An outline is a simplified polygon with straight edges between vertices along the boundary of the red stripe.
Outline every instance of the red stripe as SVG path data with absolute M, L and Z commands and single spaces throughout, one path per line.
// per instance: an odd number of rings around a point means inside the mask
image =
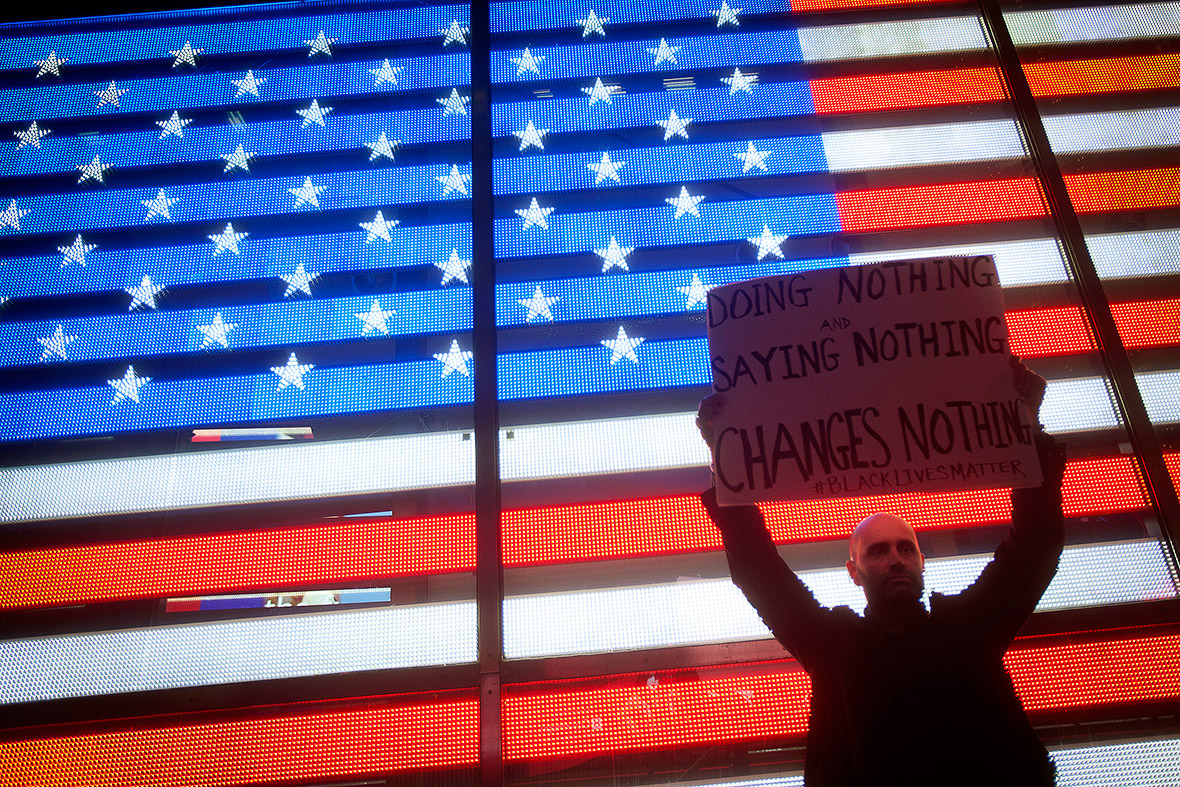
M 478 706 L 474 699 L 360 710 L 46 738 L 0 743 L 0 785 L 7 787 L 161 787 L 323 779 L 475 764 L 478 756 Z M 672 677 L 650 686 L 646 675 L 617 675 L 612 685 L 583 688 L 546 684 L 507 687 L 503 704 L 504 756 L 515 761 L 766 739 L 801 741 L 806 732 L 810 684 L 805 674 L 789 662 L 699 670 L 705 677 Z M 1150 703 L 1180 698 L 1180 634 L 1087 643 L 1013 648 L 1005 658 L 1019 696 L 1030 711 L 1053 711 Z
M 1010 311 L 1006 314 L 1010 345 L 1013 353 L 1022 357 L 1056 356 L 1088 353 L 1096 348 L 1080 306 Z M 1111 312 L 1124 345 L 1131 349 L 1139 349 L 1180 345 L 1180 299 L 1163 299 L 1156 301 L 1123 302 L 1111 304 Z
M 1009 342 L 1012 353 L 1023 358 L 1077 354 L 1084 354 L 1096 349 L 1084 316 L 1083 310 L 1079 307 L 1050 308 L 1010 311 L 1005 314 L 1009 332 Z
M 1065 175 L 1065 183 L 1076 211 L 1080 213 L 1096 213 L 1160 209 L 1180 206 L 1180 168 L 1162 168 L 1154 169 Z
M 1135 302 L 1111 304 L 1111 312 L 1123 342 L 1130 349 L 1180 345 L 1180 298 L 1155 301 Z
M 816 115 L 893 110 L 1001 101 L 1006 97 L 996 69 L 989 67 L 829 78 L 811 80 L 810 84 Z
M 474 763 L 478 756 L 478 704 L 473 700 L 375 708 L 369 710 L 316 714 L 52 738 L 0 744 L 0 785 L 7 787 L 159 787 L 200 785 L 204 787 L 275 781 L 321 780 L 343 775 L 459 766 Z
M 947 225 L 997 222 L 1041 217 L 1047 214 L 1038 183 L 1034 178 L 1009 179 L 849 191 L 835 194 L 841 224 L 845 232 L 868 232 Z M 1118 212 L 1180 207 L 1180 168 L 1154 169 L 1065 175 L 1065 184 L 1078 213 Z
M 824 11 L 889 6 L 921 5 L 938 4 L 947 5 L 962 4 L 963 0 L 790 0 L 790 11 L 795 12 Z
M 984 223 L 1042 217 L 1047 213 L 1038 183 L 1033 177 L 1012 179 L 849 191 L 835 195 L 841 224 L 845 232 L 864 232 L 970 223 Z
M 198 595 L 334 583 L 388 581 L 390 577 L 468 571 L 474 569 L 474 535 L 471 515 L 404 520 L 370 520 L 315 527 L 16 552 L 0 555 L 0 568 L 7 580 L 0 586 L 0 607 L 54 606 L 118 599 Z M 504 515 L 504 559 L 507 566 L 590 561 L 720 549 L 722 543 L 696 497 L 685 496 L 508 511 Z M 923 495 L 911 494 L 766 505 L 765 510 L 773 538 L 783 543 L 846 537 L 856 523 L 874 511 L 891 510 L 923 530 L 947 529 L 1005 521 L 1010 517 L 1009 499 L 1004 489 Z M 1133 459 L 1121 457 L 1070 462 L 1063 491 L 1068 516 L 1143 509 L 1147 501 Z
M 1093 59 L 1024 63 L 1023 67 L 1032 92 L 1036 97 L 1052 97 L 1114 93 L 1159 89 L 1174 89 L 1180 86 L 1180 54 L 1169 53 Z
M 801 738 L 806 732 L 810 685 L 805 672 L 792 669 L 773 673 L 699 680 L 670 680 L 650 687 L 645 676 L 624 676 L 618 688 L 556 693 L 509 693 L 504 704 L 505 758 L 530 759 L 559 754 L 566 756 L 611 751 L 708 744 L 735 740 Z M 1007 659 L 1018 695 L 1030 710 L 1051 710 L 1164 700 L 1180 696 L 1180 635 L 1054 647 L 1027 647 L 1008 652 Z
M 909 109 L 1005 101 L 1006 94 L 997 70 L 991 66 L 814 79 L 810 83 L 815 111 L 820 115 Z M 1180 55 L 1170 53 L 1110 58 L 1027 63 L 1023 66 L 1032 91 L 1036 97 L 1055 97 L 1180 88 Z M 807 10 L 846 7 L 840 0 L 815 0 Z

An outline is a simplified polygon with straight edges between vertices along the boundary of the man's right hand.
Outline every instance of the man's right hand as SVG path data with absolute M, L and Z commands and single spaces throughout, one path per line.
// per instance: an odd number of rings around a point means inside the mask
M 714 447 L 715 425 L 724 405 L 724 399 L 720 393 L 711 393 L 700 400 L 696 422 L 700 434 L 712 453 Z

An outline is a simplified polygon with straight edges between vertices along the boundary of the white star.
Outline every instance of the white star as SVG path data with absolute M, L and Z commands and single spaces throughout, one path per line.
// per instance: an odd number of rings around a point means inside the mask
M 0 227 L 10 227 L 19 231 L 21 230 L 20 219 L 31 211 L 27 209 L 19 209 L 15 200 L 11 200 L 10 204 L 0 215 Z
M 702 305 L 706 303 L 706 298 L 708 291 L 713 287 L 704 285 L 696 272 L 694 272 L 692 280 L 688 286 L 676 287 L 677 291 L 686 296 L 687 300 L 685 308 L 690 309 L 697 305 Z
M 139 389 L 151 381 L 152 377 L 138 377 L 135 372 L 133 366 L 128 366 L 123 378 L 107 380 L 107 384 L 114 388 L 116 393 L 110 405 L 114 405 L 123 400 L 131 400 L 137 403 L 140 401 Z
M 630 338 L 625 331 L 624 327 L 620 325 L 615 340 L 602 340 L 600 344 L 610 349 L 611 353 L 610 362 L 612 366 L 625 357 L 635 363 L 639 363 L 639 359 L 635 351 L 638 346 L 645 341 L 644 337 Z
M 174 135 L 183 139 L 183 129 L 192 122 L 192 119 L 182 119 L 179 115 L 178 111 L 174 111 L 169 119 L 165 121 L 157 121 L 154 123 L 162 129 L 159 139 L 161 140 L 170 135 Z
M 129 288 L 125 288 L 125 291 L 133 298 L 127 310 L 131 311 L 141 306 L 145 306 L 151 309 L 156 309 L 157 305 L 155 299 L 156 294 L 166 288 L 162 285 L 157 285 L 152 282 L 149 276 L 145 275 L 140 284 Z
M 155 198 L 140 201 L 142 205 L 148 208 L 148 212 L 144 219 L 145 222 L 156 216 L 162 216 L 167 219 L 171 220 L 170 211 L 170 206 L 178 201 L 178 199 L 168 197 L 162 187 Z
M 384 335 L 389 335 L 389 328 L 387 324 L 387 319 L 397 313 L 393 310 L 383 310 L 378 300 L 374 299 L 369 310 L 362 313 L 354 313 L 354 316 L 362 321 L 362 336 L 368 336 L 372 331 L 377 331 Z
M 382 211 L 378 210 L 374 219 L 370 222 L 362 222 L 358 224 L 365 230 L 367 234 L 365 239 L 366 245 L 375 239 L 381 238 L 388 242 L 392 240 L 389 230 L 399 225 L 398 219 L 388 221 L 384 219 Z
M 185 63 L 196 68 L 196 55 L 204 52 L 204 48 L 193 48 L 190 41 L 186 41 L 183 47 L 177 50 L 170 50 L 169 52 L 175 59 L 171 67 L 176 68 Z
M 71 246 L 61 247 L 57 247 L 59 252 L 63 254 L 61 265 L 63 268 L 67 266 L 72 262 L 84 267 L 86 264 L 86 255 L 98 247 L 94 244 L 86 244 L 81 235 L 77 235 Z
M 717 17 L 717 27 L 719 28 L 726 24 L 731 24 L 735 26 L 741 26 L 737 16 L 744 10 L 740 8 L 732 8 L 728 5 L 727 0 L 723 0 L 721 7 L 718 9 L 710 11 L 711 14 Z
M 620 177 L 618 173 L 619 169 L 627 163 L 624 161 L 612 161 L 608 152 L 603 152 L 601 160 L 597 162 L 588 163 L 587 167 L 595 173 L 595 185 L 600 184 L 603 180 L 610 179 L 616 182 L 621 183 Z
M 436 99 L 436 102 L 440 104 L 444 107 L 444 115 L 457 114 L 467 115 L 466 104 L 470 101 L 469 97 L 460 95 L 456 88 L 452 88 L 450 95 L 442 99 Z
M 457 340 L 453 340 L 447 353 L 434 353 L 433 357 L 444 364 L 441 376 L 445 378 L 453 372 L 459 372 L 464 376 L 469 376 L 470 372 L 467 363 L 473 356 L 473 352 L 461 350 Z
M 265 77 L 261 78 L 255 78 L 252 70 L 248 70 L 244 78 L 240 80 L 230 80 L 238 89 L 234 97 L 237 98 L 247 93 L 256 96 L 260 96 L 259 87 L 269 79 Z
M 704 195 L 691 195 L 683 185 L 678 196 L 674 198 L 666 198 L 665 202 L 675 207 L 675 214 L 674 218 L 679 218 L 688 213 L 698 217 L 701 216 L 696 206 L 704 199 Z
M 595 32 L 605 38 L 604 24 L 609 21 L 610 17 L 598 17 L 592 8 L 587 17 L 583 19 L 576 20 L 578 24 L 583 25 L 583 39 Z
M 548 133 L 549 129 L 537 129 L 532 121 L 533 120 L 529 120 L 525 129 L 514 133 L 521 141 L 519 150 L 523 152 L 526 148 L 534 146 L 544 151 L 544 145 L 542 140 L 542 136 Z
M 783 254 L 780 247 L 782 242 L 789 236 L 787 234 L 781 235 L 774 235 L 769 229 L 765 223 L 761 236 L 749 238 L 747 240 L 758 248 L 758 259 L 760 260 L 768 255 L 772 255 L 783 260 Z
M 405 68 L 401 66 L 393 67 L 389 59 L 385 59 L 380 67 L 376 69 L 370 69 L 369 73 L 375 77 L 374 88 L 382 84 L 389 83 L 396 86 L 398 83 L 397 77 Z
M 305 109 L 297 109 L 295 113 L 299 115 L 304 119 L 300 127 L 305 127 L 311 123 L 314 123 L 325 128 L 325 117 L 333 111 L 333 107 L 321 107 L 318 103 L 318 99 L 313 99 L 311 105 Z
M 336 43 L 339 39 L 326 37 L 322 28 L 315 39 L 309 40 L 303 42 L 311 48 L 308 55 L 309 59 L 318 53 L 332 57 L 331 44 Z
M 447 196 L 453 191 L 458 191 L 465 195 L 468 195 L 467 184 L 471 178 L 470 174 L 462 173 L 456 165 L 452 165 L 450 172 L 444 176 L 436 176 L 435 179 L 444 185 L 443 196 Z
M 664 137 L 664 141 L 668 141 L 672 136 L 680 136 L 686 139 L 689 139 L 686 129 L 688 124 L 692 122 L 693 118 L 680 118 L 674 109 L 672 109 L 668 118 L 666 121 L 658 121 L 657 124 L 664 128 L 665 132 Z
M 53 356 L 67 361 L 66 347 L 78 338 L 77 336 L 64 334 L 62 325 L 58 324 L 54 332 L 46 337 L 37 337 L 37 341 L 42 345 L 43 351 L 38 362 L 44 362 Z
M 538 226 L 544 229 L 548 229 L 547 217 L 554 211 L 553 207 L 542 208 L 534 196 L 531 201 L 530 206 L 526 209 L 516 209 L 514 212 L 524 220 L 522 230 L 527 230 L 533 226 Z
M 285 274 L 281 275 L 282 279 L 287 282 L 288 286 L 283 297 L 289 297 L 300 290 L 311 297 L 311 284 L 320 274 L 317 272 L 308 272 L 302 262 L 299 262 L 294 272 L 290 274 Z
M 18 150 L 22 148 L 26 145 L 31 145 L 40 149 L 40 140 L 51 132 L 49 129 L 40 129 L 34 121 L 27 130 L 12 132 L 20 141 L 18 146 Z
M 382 131 L 376 141 L 371 143 L 364 143 L 366 147 L 371 148 L 370 162 L 382 156 L 388 158 L 392 161 L 395 159 L 395 153 L 401 144 L 401 140 L 389 140 L 384 131 Z
M 602 101 L 608 104 L 612 103 L 612 96 L 619 94 L 621 91 L 621 87 L 617 85 L 605 85 L 601 78 L 597 78 L 595 84 L 592 88 L 582 87 L 581 91 L 590 97 L 590 107 L 599 101 Z
M 733 95 L 740 91 L 748 93 L 752 93 L 753 85 L 757 82 L 758 78 L 757 74 L 743 74 L 739 68 L 735 68 L 734 73 L 730 76 L 722 78 L 720 81 L 730 86 L 729 95 Z
M 288 192 L 295 196 L 295 208 L 308 204 L 318 208 L 320 205 L 318 198 L 319 194 L 326 190 L 327 186 L 315 186 L 310 177 L 306 177 L 304 182 L 301 186 L 287 189 Z
M 765 161 L 768 155 L 774 152 L 770 150 L 761 151 L 756 149 L 754 143 L 750 141 L 745 151 L 734 154 L 735 158 L 741 161 L 743 165 L 742 173 L 747 173 L 751 169 L 756 167 L 765 172 L 767 168 Z
M 458 254 L 457 249 L 453 249 L 448 260 L 440 263 L 436 261 L 435 266 L 443 271 L 443 277 L 440 285 L 445 285 L 451 281 L 457 279 L 464 283 L 468 283 L 467 272 L 473 262 L 469 259 L 463 259 Z
M 44 60 L 34 61 L 39 68 L 36 78 L 46 74 L 50 74 L 61 77 L 59 67 L 67 62 L 72 58 L 58 58 L 55 51 L 51 51 Z
M 275 391 L 280 391 L 292 385 L 303 391 L 306 387 L 301 377 L 316 367 L 312 364 L 300 364 L 295 352 L 291 352 L 286 365 L 277 367 L 270 367 L 271 371 L 279 376 L 280 380 Z
M 79 184 L 87 180 L 93 179 L 101 183 L 104 183 L 104 172 L 112 166 L 101 162 L 100 158 L 97 154 L 92 161 L 87 164 L 82 164 L 75 166 L 81 173 L 77 181 Z
M 443 47 L 446 47 L 452 43 L 467 44 L 466 35 L 469 31 L 469 28 L 460 25 L 454 18 L 449 28 L 445 29 L 439 29 L 439 33 L 444 35 Z
M 249 233 L 235 231 L 231 223 L 228 222 L 223 232 L 218 235 L 209 235 L 208 238 L 215 243 L 214 257 L 224 251 L 231 251 L 236 255 L 241 255 L 238 246 L 240 240 L 248 237 Z
M 675 54 L 681 47 L 678 46 L 674 47 L 669 45 L 665 38 L 661 38 L 658 48 L 647 48 L 648 52 L 656 57 L 654 65 L 658 65 L 663 62 L 670 62 L 677 65 Z
M 623 247 L 619 245 L 614 235 L 612 235 L 608 246 L 604 248 L 596 248 L 595 253 L 603 259 L 603 263 L 602 272 L 604 273 L 617 266 L 626 272 L 630 269 L 626 261 L 628 256 L 634 251 L 634 247 Z
M 542 318 L 549 321 L 554 319 L 550 308 L 560 299 L 556 297 L 549 297 L 544 294 L 542 289 L 538 284 L 531 298 L 519 299 L 517 303 L 527 308 L 528 312 L 525 322 L 531 322 L 536 318 Z
M 115 81 L 111 81 L 108 87 L 100 91 L 92 91 L 92 94 L 99 98 L 99 102 L 96 106 L 96 109 L 108 104 L 112 105 L 117 108 L 120 107 L 119 98 L 130 90 L 124 89 L 120 90 L 117 86 Z
M 255 156 L 257 152 L 249 152 L 245 151 L 243 145 L 239 144 L 234 152 L 230 154 L 222 154 L 219 156 L 227 162 L 222 172 L 228 172 L 232 169 L 239 168 L 249 172 L 249 160 Z
M 546 55 L 533 55 L 527 46 L 520 57 L 516 58 L 509 58 L 513 63 L 517 65 L 517 76 L 521 76 L 525 73 L 530 72 L 540 74 L 538 66 L 545 59 Z
M 216 344 L 228 349 L 228 335 L 230 331 L 238 327 L 238 323 L 227 323 L 223 321 L 222 313 L 218 310 L 210 324 L 194 326 L 203 334 L 201 349 Z

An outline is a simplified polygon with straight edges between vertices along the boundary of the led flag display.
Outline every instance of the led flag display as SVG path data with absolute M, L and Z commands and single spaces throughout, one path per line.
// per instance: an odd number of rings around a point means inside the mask
M 2 588 L 5 608 L 169 599 L 205 620 L 9 639 L 24 702 L 60 676 L 59 697 L 474 661 L 476 604 L 460 593 L 397 606 L 400 580 L 429 587 L 475 568 L 475 518 L 462 504 L 475 480 L 473 352 L 473 181 L 491 177 L 494 260 L 506 568 L 510 577 L 569 576 L 613 561 L 602 586 L 508 593 L 513 654 L 529 658 L 762 637 L 719 583 L 654 583 L 642 567 L 720 547 L 684 479 L 707 479 L 708 458 L 690 412 L 711 384 L 703 313 L 708 290 L 747 278 L 900 259 L 989 254 L 1006 291 L 1011 346 L 1050 379 L 1042 419 L 1070 448 L 1065 491 L 1072 560 L 1048 606 L 1058 609 L 1139 602 L 1175 595 L 1173 567 L 1076 290 L 974 3 L 862 0 L 492 3 L 490 31 L 472 31 L 467 4 L 380 2 L 221 10 L 0 27 L 0 444 L 38 460 L 0 467 L 0 521 L 28 537 L 0 558 L 22 582 Z M 1099 277 L 1117 284 L 1111 313 L 1133 360 L 1150 418 L 1166 439 L 1179 423 L 1180 191 L 1177 54 L 1180 2 L 1024 11 L 1008 15 L 1014 40 L 1039 51 L 1026 68 L 1084 228 Z M 193 723 L 2 743 L 0 757 L 20 756 L 19 783 L 161 784 L 323 780 L 399 770 L 466 767 L 478 761 L 476 700 L 408 701 L 383 708 Z M 802 735 L 806 681 L 774 666 L 733 684 L 719 678 L 660 686 L 688 715 L 638 730 L 617 723 L 635 697 L 566 687 L 508 692 L 502 732 L 508 760 Z M 1177 697 L 1175 632 L 1020 648 L 1008 658 L 1029 706 L 1042 709 L 1165 701 Z M 914 498 L 879 489 L 877 498 L 771 510 L 772 533 L 780 543 L 841 538 L 870 504 L 893 507 L 946 544 L 973 543 L 1011 515 L 1002 489 Z M 491 33 L 491 140 L 491 172 L 473 171 L 470 41 Z M 109 533 L 109 521 L 285 506 L 282 523 L 220 519 L 167 538 Z M 651 598 L 672 610 L 708 606 L 720 628 L 697 634 L 688 619 L 635 645 L 610 625 L 641 620 Z M 305 586 L 375 607 L 281 610 L 189 598 L 230 593 L 253 600 Z M 294 522 L 305 503 L 380 498 L 390 515 Z M 208 439 L 309 426 L 315 437 L 255 448 Z M 65 652 L 107 652 L 102 681 L 86 684 L 85 663 L 56 672 L 43 664 Z M 586 640 L 562 625 L 575 605 L 608 617 Z M 36 543 L 58 520 L 81 520 L 85 543 Z M 948 545 L 945 582 L 951 588 L 978 567 Z M 325 661 L 282 645 L 305 638 L 341 643 Z M 600 707 L 608 740 L 569 708 Z M 244 657 L 204 656 L 203 633 Z M 736 690 L 768 698 L 753 711 Z M 1158 760 L 1175 767 L 1174 745 Z

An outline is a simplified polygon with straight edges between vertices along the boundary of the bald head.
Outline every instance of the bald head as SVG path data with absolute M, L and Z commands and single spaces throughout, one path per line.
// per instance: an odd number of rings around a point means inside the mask
M 924 557 L 920 550 L 914 529 L 906 522 L 894 514 L 873 514 L 858 524 L 850 538 L 849 547 L 850 558 L 846 565 L 850 577 L 855 584 L 863 588 L 870 606 L 879 608 L 896 603 L 912 603 L 920 598 L 923 590 Z
M 869 516 L 857 525 L 850 537 L 849 544 L 849 558 L 856 561 L 865 544 L 885 538 L 892 539 L 902 537 L 908 537 L 917 546 L 916 533 L 912 527 L 902 519 L 892 514 L 884 513 L 877 513 Z

